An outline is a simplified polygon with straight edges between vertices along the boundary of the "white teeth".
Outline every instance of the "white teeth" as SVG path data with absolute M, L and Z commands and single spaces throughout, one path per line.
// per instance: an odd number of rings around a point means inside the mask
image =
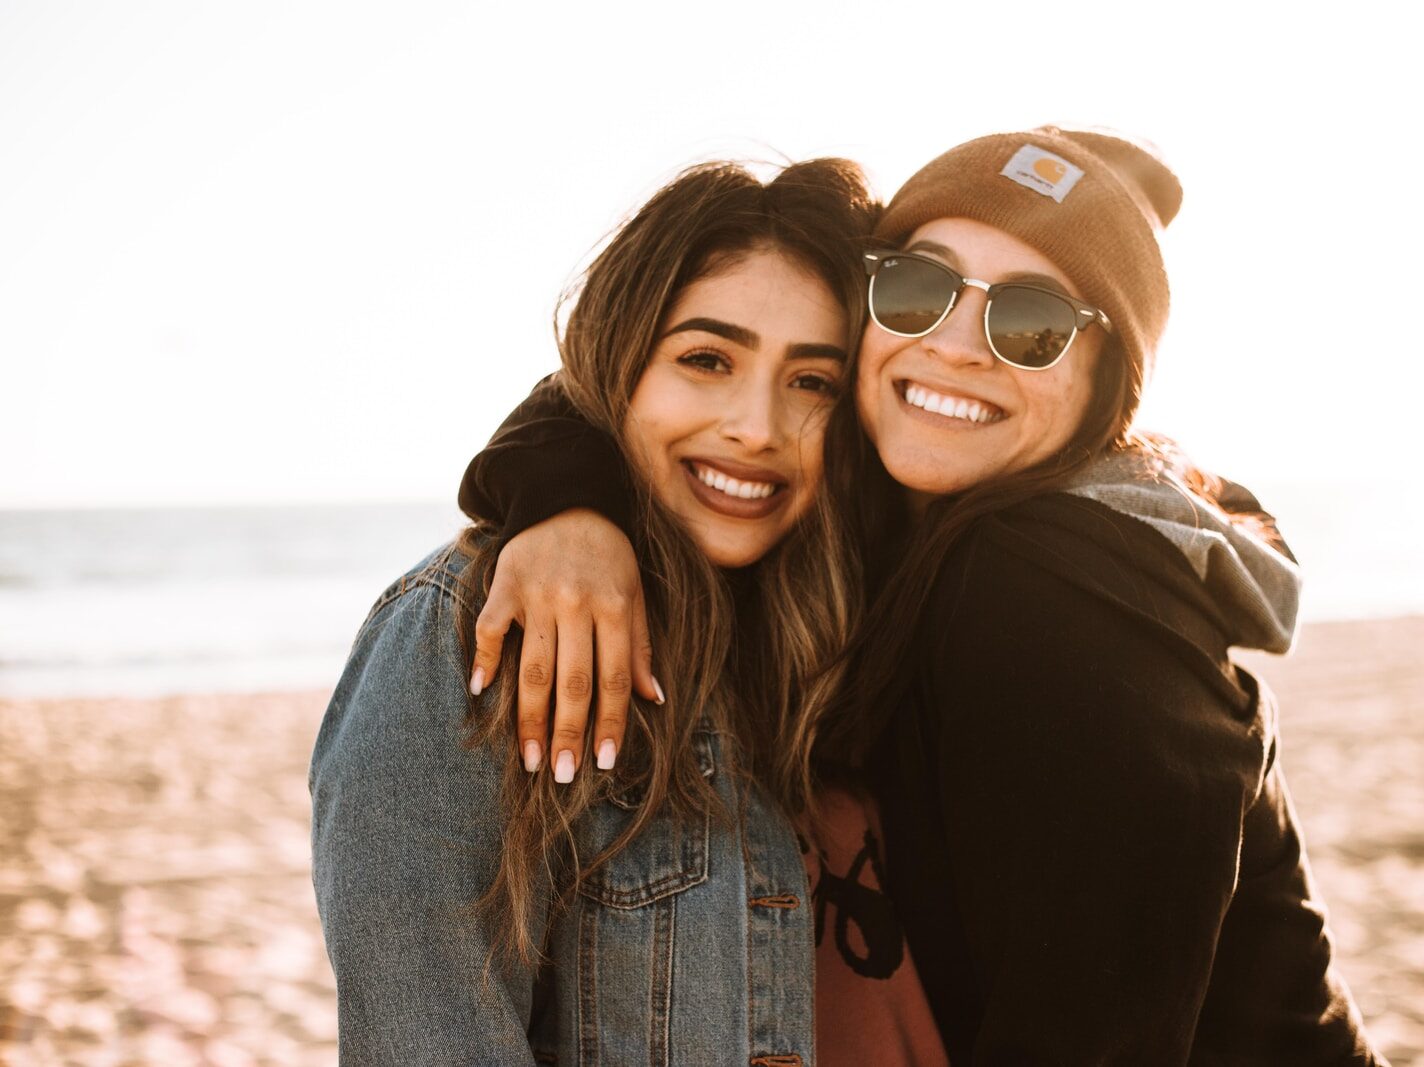
M 905 390 L 906 401 L 914 406 L 930 412 L 979 424 L 987 424 L 999 421 L 1004 417 L 1002 413 L 979 402 L 945 396 L 918 385 L 907 383 Z
M 739 480 L 699 464 L 694 464 L 693 468 L 699 480 L 704 484 L 728 495 L 744 499 L 760 499 L 768 497 L 777 490 L 774 484 Z

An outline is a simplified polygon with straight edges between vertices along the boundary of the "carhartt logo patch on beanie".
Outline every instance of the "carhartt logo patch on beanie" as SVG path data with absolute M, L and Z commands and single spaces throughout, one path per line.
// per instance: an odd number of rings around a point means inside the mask
M 1058 156 L 1027 143 L 1017 151 L 1001 171 L 1002 175 L 1027 187 L 1048 196 L 1061 203 L 1084 173 L 1081 169 Z
M 1139 381 L 1147 375 L 1167 319 L 1170 295 L 1157 235 L 1172 219 L 1180 206 L 1182 191 L 1176 176 L 1148 148 L 1110 134 L 1043 127 L 1031 131 L 997 134 L 967 142 L 941 155 L 912 176 L 891 200 L 875 231 L 880 238 L 898 245 L 922 224 L 943 217 L 967 217 L 1009 232 L 1046 255 L 1074 282 L 1084 300 L 1105 311 Z

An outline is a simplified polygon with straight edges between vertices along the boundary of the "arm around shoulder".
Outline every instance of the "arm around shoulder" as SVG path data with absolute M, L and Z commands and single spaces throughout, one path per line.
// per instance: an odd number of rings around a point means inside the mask
M 462 745 L 467 704 L 463 665 L 454 628 L 456 601 L 437 585 L 416 584 L 381 604 L 362 628 L 320 729 L 311 766 L 314 883 L 326 944 L 337 979 L 341 1062 L 367 1064 L 533 1063 L 526 1036 L 532 1008 L 533 977 L 524 966 L 486 969 L 493 939 L 474 908 L 498 864 L 501 837 L 499 791 L 501 761 L 491 752 Z
M 504 422 L 486 447 L 469 462 L 457 497 L 464 514 L 488 520 L 501 528 L 501 545 L 540 522 L 574 508 L 589 508 L 609 519 L 631 539 L 634 498 L 622 452 L 614 439 L 587 421 L 567 397 L 556 375 L 544 379 Z

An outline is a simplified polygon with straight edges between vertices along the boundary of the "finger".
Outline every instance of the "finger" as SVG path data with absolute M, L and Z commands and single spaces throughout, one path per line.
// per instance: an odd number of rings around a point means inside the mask
M 665 702 L 664 692 L 652 670 L 652 645 L 647 617 L 647 610 L 640 579 L 636 589 L 636 596 L 631 610 L 632 630 L 632 664 L 634 685 L 640 695 L 661 705 Z
M 478 697 L 495 678 L 502 655 L 504 641 L 511 625 L 520 620 L 514 608 L 514 602 L 492 587 L 491 593 L 477 617 L 474 628 L 475 646 L 470 683 L 470 692 Z
M 557 624 L 556 651 L 557 676 L 555 688 L 555 707 L 550 751 L 556 783 L 565 784 L 571 781 L 580 763 L 585 744 L 593 679 L 593 631 L 592 618 L 585 609 L 560 616 Z
M 540 768 L 549 726 L 548 714 L 556 648 L 555 626 L 551 616 L 542 616 L 526 621 L 520 656 L 517 734 L 525 769 L 532 773 Z
M 597 767 L 601 770 L 611 770 L 622 748 L 632 690 L 632 662 L 633 644 L 630 632 L 633 622 L 632 605 L 621 601 L 606 604 L 595 620 L 595 652 L 597 660 L 598 695 L 594 734 L 594 748 Z

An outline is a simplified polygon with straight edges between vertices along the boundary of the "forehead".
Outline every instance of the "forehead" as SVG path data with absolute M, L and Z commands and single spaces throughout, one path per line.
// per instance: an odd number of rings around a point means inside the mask
M 1078 292 L 1072 281 L 1052 260 L 1018 237 L 979 221 L 962 218 L 939 218 L 921 225 L 902 243 L 905 250 L 921 243 L 939 246 L 943 251 L 933 248 L 918 249 L 939 256 L 967 275 L 992 282 L 1006 275 L 1027 273 L 1044 275 L 1057 281 L 1071 292 Z
M 664 329 L 689 316 L 707 316 L 744 326 L 760 334 L 777 335 L 791 341 L 842 342 L 848 315 L 838 298 L 818 275 L 781 251 L 762 249 L 714 260 L 710 268 L 679 290 L 665 318 Z

